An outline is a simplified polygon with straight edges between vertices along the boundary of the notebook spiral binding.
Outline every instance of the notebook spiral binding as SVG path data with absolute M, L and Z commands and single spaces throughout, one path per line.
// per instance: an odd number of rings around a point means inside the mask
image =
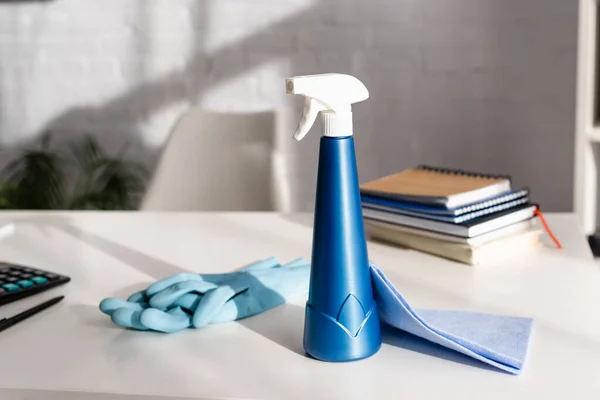
M 431 166 L 429 165 L 419 165 L 415 169 L 428 171 L 433 172 L 440 174 L 453 175 L 465 176 L 477 178 L 490 179 L 504 179 L 511 180 L 510 176 L 497 174 L 475 173 L 475 172 L 449 168 Z

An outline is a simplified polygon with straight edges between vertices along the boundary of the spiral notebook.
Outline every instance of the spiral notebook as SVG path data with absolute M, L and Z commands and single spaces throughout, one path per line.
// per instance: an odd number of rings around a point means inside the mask
M 537 204 L 528 203 L 505 210 L 490 214 L 457 224 L 439 221 L 395 213 L 390 213 L 378 210 L 366 208 L 363 209 L 363 215 L 365 219 L 372 220 L 405 226 L 467 238 L 475 237 L 531 218 L 536 214 Z
M 361 194 L 369 196 L 414 203 L 442 206 L 448 208 L 454 208 L 482 201 L 501 194 L 511 190 L 510 176 L 483 174 L 459 170 L 422 165 L 415 168 L 410 169 L 369 182 L 360 186 Z
M 458 224 L 478 218 L 483 216 L 512 208 L 529 202 L 528 197 L 523 197 L 512 201 L 506 202 L 457 216 L 451 215 L 430 214 L 426 213 L 415 212 L 411 210 L 368 204 L 363 204 L 364 209 L 372 209 L 384 211 L 392 213 L 417 217 L 445 222 Z
M 361 195 L 361 200 L 363 207 L 379 209 L 392 212 L 405 212 L 410 214 L 421 215 L 455 217 L 475 212 L 518 200 L 518 204 L 522 204 L 528 201 L 529 191 L 527 188 L 516 190 L 512 190 L 479 202 L 473 203 L 455 208 L 447 208 L 439 206 L 396 201 L 383 198 Z

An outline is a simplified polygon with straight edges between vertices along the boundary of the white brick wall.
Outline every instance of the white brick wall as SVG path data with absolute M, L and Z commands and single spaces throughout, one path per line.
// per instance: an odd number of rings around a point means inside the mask
M 566 210 L 571 208 L 574 115 L 577 2 L 558 0 L 213 0 L 209 1 L 187 0 L 61 0 L 44 3 L 0 4 L 0 144 L 13 147 L 27 142 L 49 128 L 69 135 L 84 131 L 97 133 L 107 145 L 116 148 L 129 138 L 138 140 L 132 156 L 153 163 L 175 119 L 193 103 L 220 110 L 276 109 L 283 115 L 278 149 L 287 159 L 295 209 L 312 207 L 318 140 L 316 132 L 300 144 L 291 143 L 290 137 L 300 104 L 283 93 L 283 77 L 324 71 L 356 74 L 371 89 L 371 99 L 355 107 L 356 141 L 362 181 L 422 162 L 513 174 L 517 184 L 528 184 L 547 209 Z

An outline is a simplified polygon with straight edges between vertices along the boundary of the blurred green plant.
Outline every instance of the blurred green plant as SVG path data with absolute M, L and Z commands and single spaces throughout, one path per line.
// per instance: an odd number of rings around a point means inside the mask
M 124 159 L 127 147 L 122 148 L 116 156 L 108 155 L 93 136 L 87 134 L 69 146 L 69 152 L 64 155 L 50 148 L 51 134 L 43 135 L 40 148 L 26 149 L 15 159 L 10 162 L 0 173 L 2 180 L 0 187 L 0 209 L 25 209 L 29 210 L 52 209 L 89 210 L 132 210 L 137 208 L 145 191 L 148 173 L 142 164 Z

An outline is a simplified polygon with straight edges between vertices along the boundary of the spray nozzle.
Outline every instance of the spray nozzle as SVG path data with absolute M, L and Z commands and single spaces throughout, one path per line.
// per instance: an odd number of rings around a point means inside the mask
M 352 135 L 352 119 L 351 104 L 365 100 L 369 97 L 368 89 L 355 77 L 343 74 L 331 73 L 313 75 L 299 76 L 286 79 L 286 90 L 288 94 L 298 94 L 306 97 L 302 116 L 293 138 L 299 141 L 306 135 L 314 123 L 317 115 L 321 113 L 323 125 L 323 135 L 336 137 Z

